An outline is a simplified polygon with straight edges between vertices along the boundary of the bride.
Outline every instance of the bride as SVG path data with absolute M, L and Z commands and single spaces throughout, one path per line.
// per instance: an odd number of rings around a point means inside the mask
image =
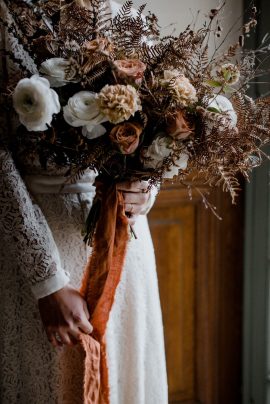
M 92 328 L 86 304 L 79 292 L 82 275 L 89 253 L 82 240 L 81 230 L 95 194 L 94 173 L 89 171 L 75 184 L 62 186 L 64 180 L 61 171 L 52 165 L 44 172 L 36 159 L 24 159 L 17 149 L 12 155 L 7 146 L 15 125 L 5 113 L 1 117 L 0 144 L 0 304 L 1 309 L 0 326 L 0 403 L 5 404 L 79 404 L 83 403 L 83 369 L 84 355 L 81 345 L 77 343 L 81 333 L 91 334 Z M 110 404 L 164 404 L 168 402 L 162 321 L 153 248 L 146 216 L 154 201 L 154 195 L 145 192 L 147 185 L 143 182 L 119 184 L 124 194 L 126 211 L 132 213 L 131 220 L 138 238 L 130 240 L 122 277 L 118 287 L 105 334 L 106 340 L 109 376 Z M 1 25 L 1 49 L 8 48 L 16 55 L 24 53 L 15 38 Z M 2 89 L 6 80 L 11 77 L 16 67 L 8 58 L 2 58 Z M 9 1 L 0 0 L 2 21 L 7 21 L 12 18 L 8 11 Z M 120 5 L 111 3 L 112 13 L 116 13 Z M 77 1 L 84 7 L 92 1 Z

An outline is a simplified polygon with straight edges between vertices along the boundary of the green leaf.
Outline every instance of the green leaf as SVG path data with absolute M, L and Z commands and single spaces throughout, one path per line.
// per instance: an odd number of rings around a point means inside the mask
M 222 87 L 222 83 L 218 82 L 220 81 L 213 80 L 209 80 L 205 82 L 207 83 L 206 84 L 212 87 Z
M 228 86 L 224 86 L 224 92 L 226 93 L 230 93 L 230 94 L 236 91 L 233 87 Z
M 231 77 L 231 72 L 229 71 L 225 71 L 223 72 L 223 76 L 225 80 L 226 81 L 228 81 L 226 82 L 230 81 Z
M 211 112 L 217 113 L 221 113 L 222 112 L 218 109 L 214 107 L 208 107 L 207 110 Z

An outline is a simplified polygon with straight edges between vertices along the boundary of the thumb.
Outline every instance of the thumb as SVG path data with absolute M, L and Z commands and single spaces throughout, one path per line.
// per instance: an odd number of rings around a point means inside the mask
M 83 304 L 83 309 L 87 319 L 89 320 L 90 319 L 90 315 L 86 301 L 84 301 Z
M 93 326 L 92 326 L 89 321 L 85 316 L 78 325 L 79 328 L 83 333 L 87 334 L 91 334 L 93 330 Z

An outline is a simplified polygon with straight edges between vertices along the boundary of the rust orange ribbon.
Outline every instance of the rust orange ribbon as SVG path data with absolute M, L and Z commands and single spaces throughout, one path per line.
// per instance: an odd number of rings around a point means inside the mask
M 126 252 L 129 235 L 128 232 L 128 220 L 125 214 L 124 207 L 124 201 L 122 193 L 118 191 L 115 184 L 108 185 L 110 186 L 99 185 L 100 190 L 102 195 L 100 216 L 98 221 L 93 241 L 93 248 L 91 256 L 85 270 L 82 283 L 81 293 L 86 300 L 90 313 L 90 320 L 93 327 L 93 331 L 91 335 L 82 335 L 82 342 L 85 352 L 84 399 L 84 404 L 109 404 L 109 383 L 106 353 L 106 346 L 105 335 L 106 327 L 114 300 L 116 289 L 120 280 Z

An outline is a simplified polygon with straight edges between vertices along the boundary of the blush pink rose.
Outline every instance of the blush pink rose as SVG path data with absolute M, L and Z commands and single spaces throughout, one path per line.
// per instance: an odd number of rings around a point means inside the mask
M 127 59 L 123 60 L 118 60 L 114 61 L 113 65 L 114 67 L 116 76 L 121 79 L 129 83 L 131 82 L 140 85 L 146 69 L 146 65 L 144 63 L 137 59 Z

